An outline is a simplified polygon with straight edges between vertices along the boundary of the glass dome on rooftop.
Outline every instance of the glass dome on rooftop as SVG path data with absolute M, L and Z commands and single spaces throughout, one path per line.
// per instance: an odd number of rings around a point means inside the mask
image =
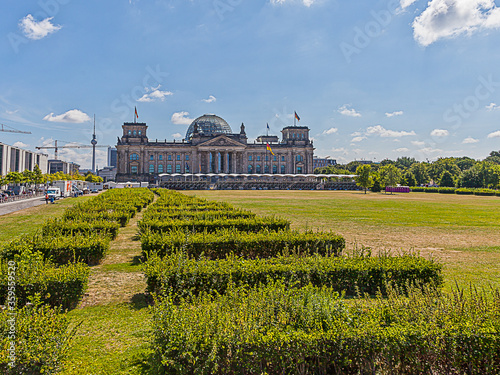
M 222 134 L 231 134 L 232 130 L 229 125 L 225 120 L 220 117 L 213 114 L 206 114 L 200 117 L 199 117 L 192 122 L 187 130 L 185 139 L 190 140 L 194 131 L 194 125 L 197 123 L 198 131 L 201 135 L 210 136 Z

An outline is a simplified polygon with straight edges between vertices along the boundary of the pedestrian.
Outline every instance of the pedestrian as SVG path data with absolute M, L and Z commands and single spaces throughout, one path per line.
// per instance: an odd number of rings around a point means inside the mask
M 48 194 L 45 194 L 45 200 L 46 204 L 48 204 L 49 198 Z

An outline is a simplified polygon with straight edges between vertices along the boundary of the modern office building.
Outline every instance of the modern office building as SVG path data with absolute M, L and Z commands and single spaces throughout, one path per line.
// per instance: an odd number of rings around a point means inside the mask
M 38 153 L 12 146 L 0 142 L 0 175 L 5 175 L 10 172 L 23 172 L 27 170 L 33 171 L 35 166 L 38 165 L 44 175 L 48 170 L 48 154 Z
M 108 167 L 117 167 L 117 150 L 116 148 L 108 147 L 107 164 Z
M 313 169 L 329 166 L 333 166 L 337 164 L 337 163 L 335 159 L 325 158 L 316 158 L 316 156 L 313 160 Z
M 50 159 L 52 160 L 48 160 L 49 168 L 49 173 L 51 174 L 59 172 L 61 172 L 65 174 L 71 174 L 78 173 L 80 165 L 72 162 L 67 162 L 60 160 L 54 159 Z
M 282 129 L 282 140 L 275 135 L 258 137 L 255 142 L 248 143 L 244 124 L 241 124 L 239 133 L 234 133 L 228 123 L 220 117 L 212 114 L 201 116 L 193 121 L 187 130 L 185 138 L 180 142 L 148 140 L 146 123 L 124 123 L 122 137 L 117 140 L 117 182 L 134 181 L 151 181 L 161 174 L 206 174 L 215 173 L 238 174 L 306 174 L 313 173 L 313 145 L 309 137 L 309 128 L 305 126 L 288 126 Z

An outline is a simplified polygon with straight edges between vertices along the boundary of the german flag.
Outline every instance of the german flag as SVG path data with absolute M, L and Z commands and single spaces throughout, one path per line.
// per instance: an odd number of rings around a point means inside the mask
M 138 115 L 136 107 L 135 108 L 135 115 L 136 119 L 138 119 Z
M 269 144 L 270 143 L 266 143 L 267 147 L 267 149 L 273 156 L 274 154 Z
M 296 112 L 294 112 L 295 116 L 295 118 L 298 120 L 296 121 L 300 121 L 300 118 Z

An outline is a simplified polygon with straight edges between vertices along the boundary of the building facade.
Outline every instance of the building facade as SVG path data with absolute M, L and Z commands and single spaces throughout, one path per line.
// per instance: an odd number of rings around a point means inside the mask
M 215 115 L 204 115 L 194 120 L 188 129 L 182 142 L 151 141 L 147 138 L 147 123 L 123 123 L 123 136 L 117 140 L 117 182 L 134 181 L 153 181 L 159 174 L 210 173 L 247 174 L 302 174 L 313 173 L 313 145 L 309 137 L 309 128 L 305 126 L 289 126 L 282 129 L 282 138 L 280 142 L 277 136 L 262 136 L 252 143 L 248 143 L 244 124 L 241 125 L 239 133 L 234 133 L 226 121 Z
M 117 150 L 116 148 L 108 147 L 107 162 L 107 166 L 110 167 L 117 167 Z
M 56 173 L 61 172 L 65 174 L 72 174 L 79 173 L 79 169 L 80 165 L 72 162 L 67 162 L 60 160 L 56 159 L 52 159 L 48 161 L 49 165 L 49 173 L 52 174 Z
M 41 153 L 37 153 L 27 150 L 1 143 L 0 144 L 0 175 L 5 175 L 11 172 L 19 172 L 21 173 L 27 170 L 33 171 L 35 166 L 38 165 L 44 175 L 48 170 L 48 155 Z
M 325 158 L 314 158 L 313 161 L 313 167 L 314 169 L 328 166 L 335 166 L 337 163 L 335 159 Z

